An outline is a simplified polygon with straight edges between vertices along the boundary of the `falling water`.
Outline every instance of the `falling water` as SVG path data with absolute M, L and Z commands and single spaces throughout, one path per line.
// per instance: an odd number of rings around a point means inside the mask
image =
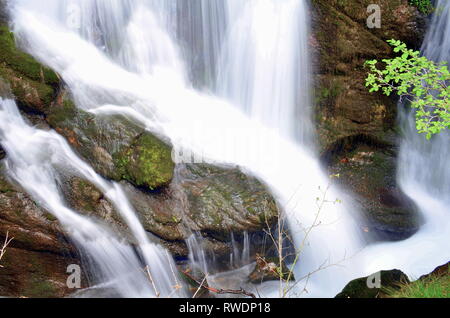
M 106 289 L 109 295 L 132 297 L 156 296 L 156 294 L 177 296 L 182 295 L 182 291 L 173 290 L 177 279 L 171 272 L 163 269 L 175 266 L 167 255 L 158 247 L 150 242 L 122 190 L 117 184 L 111 184 L 101 178 L 85 163 L 75 155 L 66 141 L 55 132 L 40 130 L 29 125 L 21 116 L 14 101 L 0 98 L 0 140 L 2 145 L 8 152 L 6 163 L 6 170 L 9 176 L 23 187 L 30 195 L 57 218 L 68 232 L 71 238 L 86 256 L 87 263 L 91 265 L 90 271 L 97 283 L 96 287 Z M 82 177 L 98 187 L 115 206 L 135 236 L 144 264 L 142 264 L 131 246 L 115 235 L 103 225 L 77 213 L 66 206 L 58 188 L 59 172 L 60 170 Z M 156 276 L 154 289 L 148 278 Z M 147 266 L 151 277 L 146 277 L 149 273 L 143 270 Z
M 257 1 L 240 1 L 239 5 L 232 1 L 229 6 L 230 28 L 223 50 L 217 83 L 217 88 L 220 95 L 228 99 L 234 104 L 243 108 L 250 116 L 279 131 L 285 137 L 295 139 L 305 144 L 311 144 L 312 130 L 310 88 L 310 63 L 308 51 L 309 31 L 308 11 L 306 1 L 290 0 L 277 1 L 269 0 L 259 0 Z
M 239 165 L 268 183 L 288 219 L 295 246 L 303 252 L 295 268 L 295 277 L 305 277 L 322 266 L 326 267 L 307 279 L 309 296 L 333 297 L 350 279 L 394 266 L 415 274 L 435 265 L 442 259 L 450 257 L 435 249 L 446 249 L 442 244 L 448 239 L 448 223 L 440 222 L 444 233 L 432 231 L 435 221 L 411 239 L 398 243 L 381 244 L 363 248 L 357 227 L 352 217 L 352 202 L 336 189 L 321 169 L 317 159 L 307 149 L 308 140 L 313 138 L 310 114 L 307 43 L 308 25 L 306 0 L 231 0 L 225 1 L 147 0 L 110 1 L 104 0 L 68 1 L 50 0 L 45 12 L 38 0 L 15 0 L 13 9 L 14 31 L 20 43 L 33 55 L 59 73 L 69 87 L 77 106 L 101 117 L 119 113 L 143 124 L 149 129 L 170 138 L 176 149 L 188 149 L 206 160 Z M 415 198 L 426 213 L 435 213 L 434 221 L 442 217 L 445 205 L 436 197 L 431 198 L 423 192 Z M 420 250 L 431 251 L 416 262 L 409 263 L 411 254 Z M 268 283 L 262 295 L 276 296 L 279 289 Z M 37 193 L 35 186 L 24 178 L 20 182 L 31 193 Z M 298 295 L 305 286 L 300 283 L 291 295 Z M 319 203 L 343 198 L 344 204 Z M 142 239 L 139 226 L 134 224 L 137 237 Z M 110 257 L 110 267 L 121 258 Z M 73 12 L 81 9 L 83 13 L 79 19 Z M 192 52 L 202 52 L 198 60 Z M 67 162 L 78 162 L 72 155 Z M 193 89 L 205 86 L 210 90 Z M 161 266 L 162 277 L 166 268 Z M 77 10 L 74 4 L 82 4 Z

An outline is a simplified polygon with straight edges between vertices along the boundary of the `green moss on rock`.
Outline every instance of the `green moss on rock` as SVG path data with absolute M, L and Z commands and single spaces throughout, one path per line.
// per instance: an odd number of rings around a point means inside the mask
M 16 45 L 14 36 L 5 25 L 0 25 L 0 77 L 4 79 L 9 85 L 19 105 L 23 110 L 36 112 L 45 113 L 55 95 L 55 91 L 59 84 L 59 78 L 53 71 L 37 62 L 32 56 L 21 51 Z
M 376 275 L 368 276 L 370 277 L 359 278 L 352 281 L 344 288 L 342 292 L 337 295 L 336 298 L 377 298 L 384 297 L 385 291 L 388 289 L 396 288 L 399 289 L 399 284 L 409 283 L 409 279 L 404 273 L 399 270 L 394 270 L 387 271 L 381 271 L 379 274 L 379 282 L 376 281 Z M 376 283 L 379 283 L 378 288 Z
M 173 177 L 173 173 L 175 165 L 172 159 L 172 148 L 154 136 L 148 133 L 144 133 L 136 139 L 136 140 L 129 148 L 122 152 L 115 155 L 115 162 L 118 170 L 122 178 L 129 181 L 138 186 L 143 186 L 153 190 L 165 185 L 169 184 Z
M 59 80 L 56 74 L 51 70 L 43 66 L 39 63 L 31 56 L 19 50 L 16 45 L 13 33 L 9 31 L 8 27 L 4 26 L 0 26 L 0 63 L 32 80 L 41 82 L 50 85 L 58 85 Z

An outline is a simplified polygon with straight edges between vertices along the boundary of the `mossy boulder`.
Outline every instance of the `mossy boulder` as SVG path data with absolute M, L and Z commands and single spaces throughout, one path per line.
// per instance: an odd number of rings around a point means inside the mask
M 142 186 L 154 190 L 169 183 L 172 179 L 175 166 L 172 157 L 171 148 L 165 143 L 150 133 L 144 133 L 136 138 L 128 148 L 121 152 L 115 154 L 115 161 L 118 169 L 118 173 L 122 175 L 122 178 L 131 182 L 137 186 Z
M 336 296 L 336 298 L 381 298 L 386 297 L 386 291 L 393 289 L 399 289 L 401 284 L 409 283 L 409 277 L 399 270 L 395 269 L 393 270 L 385 271 L 381 271 L 371 276 L 366 277 L 362 278 L 356 279 L 347 284 L 343 291 Z M 377 274 L 380 280 L 377 282 Z M 380 283 L 378 287 L 376 283 Z
M 201 235 L 205 244 L 205 248 L 217 257 L 228 257 L 231 250 L 233 232 L 237 245 L 246 231 L 252 238 L 253 253 L 264 249 L 264 241 L 265 231 L 276 224 L 278 215 L 278 207 L 266 186 L 255 178 L 245 174 L 237 167 L 222 167 L 203 164 L 185 164 L 176 166 L 175 172 L 176 176 L 168 187 L 155 191 L 150 192 L 134 187 L 130 183 L 122 182 L 125 191 L 146 230 L 162 240 L 165 245 L 179 256 L 187 256 L 187 250 L 185 242 L 194 232 Z
M 171 146 L 143 128 L 135 124 L 123 116 L 118 115 L 108 116 L 97 116 L 77 108 L 71 100 L 63 93 L 51 107 L 48 112 L 47 121 L 57 132 L 66 137 L 71 145 L 97 172 L 106 177 L 117 181 L 126 180 L 137 186 L 153 190 L 168 185 L 173 177 L 174 164 L 172 158 L 172 150 Z
M 232 167 L 221 167 L 204 164 L 190 164 L 179 167 L 178 177 L 182 179 L 181 186 L 189 203 L 188 216 L 200 231 L 210 234 L 218 239 L 229 238 L 231 232 L 241 232 L 245 231 L 252 232 L 267 228 L 267 224 L 272 225 L 276 222 L 278 215 L 278 209 L 277 204 L 265 185 L 255 178 L 244 173 L 238 168 Z
M 20 107 L 24 110 L 32 112 L 38 112 L 45 113 L 47 109 L 53 100 L 60 82 L 58 76 L 51 70 L 39 63 L 30 55 L 25 53 L 18 48 L 15 41 L 14 36 L 6 25 L 0 23 L 0 77 L 4 79 L 10 86 L 13 93 Z

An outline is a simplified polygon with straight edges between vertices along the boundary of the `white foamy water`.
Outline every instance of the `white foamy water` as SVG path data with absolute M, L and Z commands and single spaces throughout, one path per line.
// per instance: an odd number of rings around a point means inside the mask
M 182 1 L 134 0 L 124 1 L 88 0 L 80 2 L 50 0 L 44 12 L 37 0 L 15 0 L 13 9 L 14 31 L 25 49 L 60 74 L 70 89 L 78 106 L 99 116 L 120 113 L 171 139 L 177 149 L 188 149 L 211 160 L 236 164 L 253 173 L 269 185 L 285 213 L 297 248 L 302 248 L 301 258 L 295 268 L 295 276 L 302 277 L 323 265 L 339 263 L 311 276 L 308 281 L 308 296 L 333 297 L 350 280 L 382 269 L 399 268 L 411 275 L 421 274 L 448 260 L 448 224 L 445 220 L 445 204 L 440 198 L 421 191 L 407 193 L 414 196 L 428 221 L 416 236 L 402 242 L 378 244 L 364 248 L 354 216 L 355 210 L 351 201 L 333 187 L 328 190 L 331 180 L 322 172 L 317 160 L 306 145 L 314 136 L 311 128 L 307 50 L 308 26 L 306 0 L 271 0 L 225 1 L 227 8 L 223 8 L 224 1 Z M 325 190 L 327 200 L 344 199 L 344 204 L 326 203 L 319 212 L 317 198 L 323 198 Z M 278 296 L 278 288 L 272 284 L 265 284 L 263 296 Z M 191 39 L 201 40 L 200 65 L 191 54 L 200 46 Z M 81 17 L 73 16 L 73 3 L 81 5 Z M 291 296 L 299 295 L 304 287 L 301 282 L 293 291 Z M 212 93 L 201 92 L 192 87 L 207 86 Z M 142 239 L 139 225 L 132 222 L 137 237 Z M 305 241 L 305 229 L 315 226 Z M 30 192 L 37 190 L 30 184 Z

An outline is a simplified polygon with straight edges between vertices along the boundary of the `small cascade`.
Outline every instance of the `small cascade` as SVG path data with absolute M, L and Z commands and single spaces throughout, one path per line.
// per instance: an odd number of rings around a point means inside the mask
M 149 241 L 141 224 L 119 185 L 109 183 L 96 174 L 88 165 L 78 158 L 64 139 L 54 132 L 37 129 L 29 125 L 21 116 L 14 101 L 0 98 L 0 142 L 7 151 L 6 170 L 9 176 L 20 185 L 38 202 L 58 219 L 85 256 L 86 263 L 90 265 L 89 272 L 94 278 L 97 288 L 105 288 L 109 295 L 119 295 L 125 297 L 154 297 L 158 294 L 162 295 L 183 296 L 183 290 L 173 290 L 176 285 L 175 266 L 170 256 L 159 247 Z M 59 170 L 76 175 L 89 181 L 105 194 L 128 225 L 136 240 L 140 256 L 136 254 L 134 248 L 103 225 L 70 209 L 65 203 L 58 187 L 60 177 Z M 148 272 L 153 278 L 155 287 L 149 282 Z M 148 266 L 149 272 L 143 271 Z M 143 263 L 138 259 L 143 258 Z M 173 268 L 172 272 L 167 268 Z

